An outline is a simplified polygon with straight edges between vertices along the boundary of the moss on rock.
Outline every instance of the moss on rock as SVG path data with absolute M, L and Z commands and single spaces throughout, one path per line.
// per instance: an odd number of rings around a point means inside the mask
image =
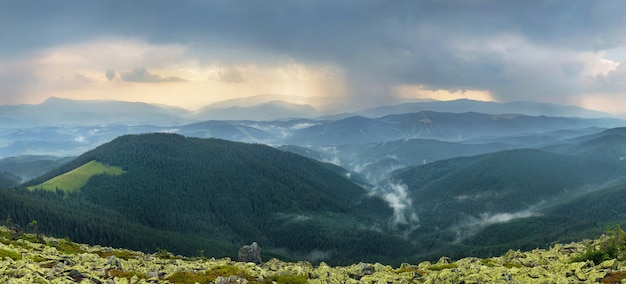
M 294 283 L 525 283 L 618 283 L 626 278 L 623 259 L 614 258 L 595 263 L 591 260 L 577 261 L 579 256 L 589 251 L 589 247 L 602 247 L 607 239 L 589 240 L 565 245 L 557 244 L 547 250 L 536 249 L 528 252 L 512 250 L 499 257 L 483 259 L 472 257 L 455 260 L 445 257 L 440 258 L 436 263 L 425 261 L 418 264 L 404 263 L 397 268 L 378 263 L 360 263 L 347 266 L 332 267 L 323 262 L 316 266 L 308 262 L 286 262 L 276 259 L 271 259 L 259 265 L 234 261 L 229 258 L 215 259 L 177 257 L 163 251 L 153 254 L 74 243 L 66 239 L 45 238 L 46 244 L 33 243 L 28 237 L 10 241 L 7 234 L 0 234 L 0 283 L 60 283 L 64 281 L 79 281 L 88 280 L 95 283 Z

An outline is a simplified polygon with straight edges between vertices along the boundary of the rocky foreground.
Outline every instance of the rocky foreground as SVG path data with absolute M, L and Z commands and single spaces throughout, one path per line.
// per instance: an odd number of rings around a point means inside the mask
M 33 235 L 24 235 L 16 239 L 7 228 L 0 228 L 0 283 L 217 283 L 598 283 L 626 283 L 626 271 L 625 262 L 614 258 L 595 264 L 591 261 L 572 262 L 572 258 L 580 255 L 590 248 L 604 245 L 606 240 L 601 239 L 563 245 L 558 244 L 547 250 L 537 249 L 529 252 L 511 251 L 499 257 L 480 259 L 471 257 L 453 261 L 445 257 L 434 263 L 404 264 L 399 267 L 377 264 L 362 263 L 341 267 L 331 267 L 325 263 L 315 266 L 307 262 L 291 263 L 273 259 L 260 264 L 237 262 L 227 258 L 221 259 L 187 258 L 173 255 L 164 251 L 152 254 L 128 250 L 72 243 L 68 240 L 44 237 L 39 239 Z

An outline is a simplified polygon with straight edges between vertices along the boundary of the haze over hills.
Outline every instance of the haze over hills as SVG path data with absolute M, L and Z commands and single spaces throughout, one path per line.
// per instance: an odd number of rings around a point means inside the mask
M 281 101 L 270 101 L 248 106 L 238 106 L 236 105 L 227 107 L 209 106 L 200 109 L 194 116 L 195 118 L 205 120 L 261 120 L 259 121 L 268 120 L 284 119 L 293 118 L 309 118 L 319 115 L 316 109 L 309 105 L 301 105 L 289 103 Z
M 75 100 L 52 97 L 42 103 L 34 105 L 0 105 L 0 121 L 7 128 L 13 129 L 48 126 L 77 126 L 111 124 L 118 124 L 123 123 L 128 125 L 143 124 L 158 124 L 163 125 L 178 124 L 188 121 L 186 110 L 172 107 L 160 106 L 145 103 L 102 100 Z
M 333 120 L 359 115 L 371 118 L 377 118 L 390 115 L 427 111 L 457 113 L 474 112 L 490 114 L 520 114 L 530 116 L 569 117 L 588 118 L 608 118 L 613 116 L 609 114 L 575 107 L 529 102 L 498 103 L 468 100 L 440 101 L 409 103 L 374 108 L 352 113 L 333 114 L 320 112 L 310 105 L 289 103 L 280 100 L 280 96 L 255 96 L 247 98 L 232 100 L 205 106 L 196 111 L 162 105 L 155 105 L 144 103 L 107 100 L 75 100 L 52 97 L 40 104 L 0 105 L 0 122 L 7 128 L 22 128 L 48 126 L 76 126 L 110 124 L 121 124 L 132 125 L 147 124 L 164 126 L 185 124 L 207 120 L 268 120 L 323 117 Z
M 338 118 L 302 118 L 315 116 L 315 110 L 309 106 L 288 104 L 277 101 L 262 103 L 259 97 L 253 97 L 248 100 L 238 100 L 209 107 L 197 113 L 182 109 L 138 103 L 114 101 L 80 101 L 52 98 L 39 105 L 0 106 L 0 156 L 39 155 L 75 156 L 124 134 L 159 132 L 171 132 L 200 138 L 213 137 L 236 141 L 271 144 L 322 145 L 335 145 L 357 143 L 382 142 L 404 139 L 435 139 L 455 142 L 506 136 L 534 135 L 559 129 L 580 129 L 590 127 L 608 128 L 622 126 L 624 121 L 613 118 L 577 118 L 582 111 L 578 108 L 549 106 L 555 112 L 568 117 L 547 117 L 509 114 L 505 115 L 473 113 L 467 112 L 488 108 L 495 113 L 509 113 L 511 105 L 464 100 L 400 105 L 388 112 L 377 110 L 381 117 L 365 117 L 346 114 Z M 433 105 L 449 112 L 418 111 L 426 106 Z M 545 108 L 543 104 L 528 103 L 529 107 L 517 109 L 521 111 L 534 107 Z M 408 113 L 390 115 L 385 114 L 398 112 L 398 108 Z M 210 116 L 213 120 L 207 121 Z
M 379 117 L 392 114 L 399 114 L 422 111 L 450 112 L 455 113 L 463 113 L 469 111 L 488 114 L 521 114 L 531 116 L 570 117 L 593 118 L 600 118 L 613 117 L 610 114 L 598 111 L 590 110 L 575 106 L 567 106 L 545 103 L 527 102 L 523 101 L 503 103 L 480 101 L 465 99 L 460 99 L 451 101 L 430 101 L 383 106 L 357 112 L 356 114 L 368 117 Z
M 512 248 L 532 248 L 556 241 L 592 237 L 610 222 L 626 222 L 619 207 L 597 211 L 567 209 L 589 200 L 598 203 L 604 198 L 620 199 L 625 182 L 623 160 L 626 155 L 625 121 L 574 108 L 531 104 L 553 113 L 579 113 L 571 116 L 508 114 L 512 105 L 469 101 L 435 102 L 372 110 L 371 116 L 355 115 L 317 118 L 302 114 L 315 111 L 306 106 L 279 103 L 213 106 L 198 113 L 142 104 L 105 101 L 74 102 L 73 108 L 59 106 L 64 100 L 52 99 L 41 105 L 28 107 L 42 112 L 53 105 L 58 118 L 67 111 L 67 124 L 40 126 L 60 121 L 38 122 L 28 127 L 10 126 L 0 129 L 0 158 L 0 171 L 6 172 L 1 181 L 8 187 L 16 185 L 16 176 L 27 182 L 16 189 L 1 191 L 2 204 L 11 204 L 2 212 L 25 224 L 35 217 L 46 231 L 80 241 L 130 247 L 147 251 L 162 248 L 192 255 L 198 248 L 215 255 L 232 255 L 240 245 L 254 241 L 262 242 L 269 255 L 290 259 L 326 260 L 340 264 L 364 260 L 389 262 L 414 261 L 449 256 L 494 255 Z M 120 175 L 93 174 L 77 193 L 63 193 L 63 185 L 55 192 L 27 191 L 19 188 L 67 178 L 64 173 L 80 171 L 93 161 L 125 171 Z M 276 114 L 296 117 L 273 120 L 202 120 L 201 115 L 236 116 L 270 108 Z M 449 111 L 410 111 L 430 104 Z M 86 118 L 79 123 L 69 123 L 82 113 Z M 105 118 L 116 123 L 89 124 Z M 515 235 L 526 228 L 537 233 Z M 13 106 L 16 115 L 27 106 Z M 127 119 L 146 124 L 124 123 Z M 520 112 L 529 111 L 519 103 Z M 462 112 L 463 106 L 474 106 Z M 595 203 L 588 208 L 601 208 Z
M 397 209 L 407 221 L 409 216 L 417 216 L 414 226 L 421 226 L 409 236 L 416 237 L 437 232 L 438 246 L 443 246 L 447 243 L 464 246 L 498 246 L 503 247 L 514 245 L 519 248 L 531 248 L 539 243 L 557 240 L 571 240 L 599 230 L 598 225 L 605 224 L 624 223 L 626 210 L 621 204 L 626 186 L 626 165 L 622 156 L 626 153 L 624 136 L 620 137 L 622 143 L 615 143 L 616 137 L 613 133 L 622 129 L 611 129 L 585 139 L 581 138 L 577 143 L 567 143 L 569 152 L 557 147 L 559 154 L 533 149 L 510 150 L 475 156 L 455 158 L 399 170 L 391 174 L 391 181 L 404 195 L 404 206 Z M 612 143 L 602 143 L 602 147 L 594 147 L 605 138 Z M 580 149 L 592 149 L 594 154 Z

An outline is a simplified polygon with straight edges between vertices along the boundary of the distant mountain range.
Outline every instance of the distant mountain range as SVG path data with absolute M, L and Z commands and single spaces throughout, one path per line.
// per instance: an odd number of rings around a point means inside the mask
M 555 105 L 555 104 L 520 101 L 516 102 L 502 103 L 479 101 L 463 99 L 448 101 L 437 101 L 408 103 L 378 107 L 358 112 L 354 114 L 370 117 L 380 117 L 392 114 L 400 114 L 423 111 L 449 112 L 454 113 L 475 112 L 489 114 L 521 114 L 531 116 L 570 117 L 591 118 L 603 118 L 613 116 L 607 113 L 586 109 L 574 106 Z
M 389 141 L 403 139 L 435 139 L 445 141 L 462 141 L 484 137 L 523 135 L 528 135 L 554 131 L 564 129 L 576 129 L 594 127 L 616 127 L 624 125 L 624 121 L 611 118 L 603 118 L 591 119 L 516 115 L 495 115 L 471 112 L 459 113 L 445 113 L 429 111 L 385 116 L 378 118 L 367 118 L 358 116 L 332 121 L 325 121 L 313 126 L 295 131 L 292 137 L 286 140 L 286 144 L 305 145 L 336 145 L 360 143 Z
M 14 129 L 47 126 L 79 126 L 92 125 L 115 124 L 123 123 L 128 125 L 143 124 L 169 125 L 182 123 L 188 120 L 186 110 L 170 107 L 160 106 L 143 103 L 99 100 L 74 100 L 51 97 L 42 103 L 34 105 L 6 105 L 0 106 L 0 123 L 6 127 Z
M 288 103 L 280 100 L 262 101 L 263 97 L 253 97 L 228 101 L 207 106 L 195 112 L 179 108 L 135 102 L 96 100 L 75 100 L 52 97 L 42 103 L 34 105 L 0 105 L 0 123 L 7 128 L 23 128 L 47 126 L 76 126 L 112 124 L 138 125 L 145 124 L 165 126 L 186 124 L 208 120 L 246 120 L 265 121 L 281 119 L 308 118 L 322 117 L 321 120 L 336 120 L 353 116 L 360 116 L 375 118 L 396 114 L 402 114 L 429 111 L 453 113 L 475 112 L 489 114 L 518 114 L 530 116 L 572 117 L 587 118 L 602 118 L 613 117 L 609 114 L 571 106 L 563 106 L 541 103 L 525 102 L 499 103 L 468 100 L 421 102 L 379 107 L 352 113 L 333 115 L 322 113 L 309 105 Z
M 335 146 L 365 143 L 378 143 L 409 139 L 433 139 L 450 142 L 460 142 L 476 144 L 493 143 L 503 143 L 518 146 L 542 143 L 539 139 L 550 140 L 546 135 L 560 135 L 554 131 L 568 131 L 576 133 L 589 129 L 599 131 L 603 129 L 622 126 L 626 122 L 612 118 L 602 118 L 592 119 L 515 115 L 493 115 L 477 113 L 444 113 L 426 111 L 422 112 L 387 116 L 379 118 L 370 118 L 355 116 L 337 120 L 298 119 L 262 121 L 236 120 L 225 121 L 213 120 L 181 125 L 166 125 L 162 126 L 142 124 L 135 125 L 117 124 L 72 126 L 49 126 L 0 129 L 0 157 L 32 155 L 74 156 L 96 147 L 121 135 L 158 132 L 175 133 L 187 136 L 203 138 L 218 138 L 241 142 L 277 145 L 316 146 Z M 508 141 L 503 141 L 504 137 L 509 137 Z

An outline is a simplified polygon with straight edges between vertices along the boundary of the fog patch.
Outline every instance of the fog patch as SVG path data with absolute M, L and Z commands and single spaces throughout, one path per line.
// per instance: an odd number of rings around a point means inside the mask
M 462 195 L 454 196 L 453 198 L 457 201 L 461 202 L 466 201 L 478 201 L 482 199 L 489 198 L 497 197 L 502 195 L 506 192 L 498 191 L 489 191 L 485 192 L 481 192 L 473 195 Z
M 486 212 L 482 213 L 478 216 L 468 216 L 464 223 L 452 227 L 452 229 L 456 234 L 455 242 L 459 242 L 474 235 L 483 229 L 491 225 L 505 223 L 517 219 L 540 216 L 543 215 L 536 211 L 536 205 L 529 208 L 521 211 L 509 213 L 510 212 L 496 213 Z
M 394 154 L 394 155 L 393 155 L 390 154 L 386 155 L 383 157 L 397 161 L 401 161 L 401 160 L 398 156 Z
M 292 259 L 305 260 L 314 263 L 323 261 L 327 261 L 331 259 L 333 255 L 333 251 L 329 250 L 323 251 L 325 250 L 314 249 L 308 252 L 297 252 L 291 251 L 287 249 L 282 248 L 278 248 L 273 250 L 281 255 L 285 255 Z
M 321 162 L 330 163 L 338 166 L 342 166 L 342 164 L 339 158 L 335 156 L 331 160 L 330 158 L 322 159 Z
M 280 213 L 276 213 L 277 218 L 286 221 L 287 223 L 294 222 L 301 222 L 308 221 L 313 219 L 313 217 L 300 214 L 290 214 Z
M 291 129 L 296 130 L 298 130 L 314 126 L 319 125 L 319 123 L 297 123 L 291 127 Z
M 170 129 L 164 129 L 157 131 L 160 133 L 177 133 L 181 130 L 177 128 L 172 128 Z
M 357 173 L 362 173 L 366 168 L 372 164 L 373 163 L 359 163 L 361 164 L 352 165 L 352 171 L 356 172 Z M 367 176 L 368 180 L 372 180 L 368 177 Z
M 409 226 L 410 231 L 419 227 L 419 218 L 417 214 L 413 209 L 411 199 L 408 195 L 408 188 L 405 184 L 399 183 L 389 183 L 388 190 L 383 196 L 384 200 L 388 202 L 389 206 L 393 209 L 392 225 L 400 225 Z

